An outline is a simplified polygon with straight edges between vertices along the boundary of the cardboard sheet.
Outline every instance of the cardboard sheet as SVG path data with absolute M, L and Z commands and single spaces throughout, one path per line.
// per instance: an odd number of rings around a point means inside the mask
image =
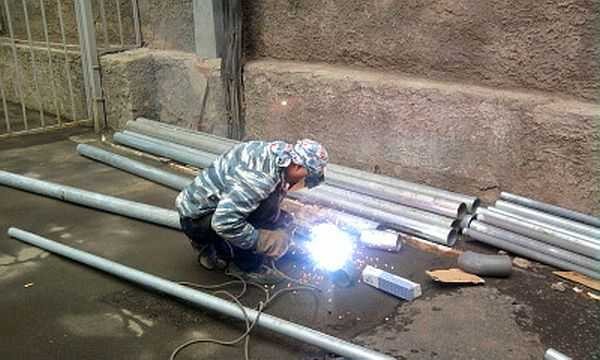
M 600 291 L 600 281 L 591 278 L 581 274 L 577 272 L 569 271 L 554 271 L 553 274 L 563 278 L 585 286 L 595 290 Z
M 431 277 L 435 281 L 444 283 L 463 284 L 481 284 L 485 283 L 485 280 L 476 275 L 465 272 L 463 270 L 456 268 L 452 268 L 450 269 L 445 269 L 426 271 L 427 275 Z

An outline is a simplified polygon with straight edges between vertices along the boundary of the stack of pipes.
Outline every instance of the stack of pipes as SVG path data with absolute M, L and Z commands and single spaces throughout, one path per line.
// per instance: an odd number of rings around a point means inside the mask
M 496 247 L 560 268 L 579 272 L 593 278 L 600 279 L 600 219 L 570 210 L 547 204 L 520 196 L 503 192 L 494 205 L 486 209 L 482 208 L 477 209 L 475 219 L 471 221 L 465 232 L 469 237 Z
M 326 183 L 314 189 L 288 193 L 291 198 L 307 203 L 314 203 L 338 209 L 351 214 L 370 219 L 390 228 L 447 246 L 453 246 L 457 239 L 461 221 L 467 213 L 473 213 L 479 205 L 479 198 L 451 192 L 424 185 L 417 184 L 342 166 L 330 164 L 328 168 Z M 200 168 L 206 168 L 220 155 L 239 143 L 237 141 L 186 129 L 142 118 L 127 123 L 125 131 L 117 133 L 113 136 L 114 142 L 130 147 Z

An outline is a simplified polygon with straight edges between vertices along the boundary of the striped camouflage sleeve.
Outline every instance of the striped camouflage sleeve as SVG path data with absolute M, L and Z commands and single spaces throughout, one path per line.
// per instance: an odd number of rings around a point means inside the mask
M 235 246 L 245 249 L 249 249 L 254 248 L 258 240 L 258 233 L 251 224 L 246 221 L 246 218 L 259 206 L 261 201 L 267 198 L 275 188 L 276 184 L 264 174 L 256 171 L 250 171 L 246 170 L 240 172 L 236 179 L 235 183 L 230 185 L 230 191 L 222 196 L 213 215 L 211 226 L 217 234 Z

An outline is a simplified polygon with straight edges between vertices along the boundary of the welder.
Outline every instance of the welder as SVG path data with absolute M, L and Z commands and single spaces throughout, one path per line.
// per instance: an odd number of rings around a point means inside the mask
M 290 188 L 300 186 L 313 187 L 323 182 L 328 158 L 327 150 L 318 142 L 305 138 L 292 145 L 282 141 L 268 142 L 252 141 L 239 144 L 217 158 L 210 167 L 203 170 L 177 197 L 176 206 L 179 213 L 181 226 L 197 253 L 198 262 L 207 270 L 226 269 L 247 279 L 263 283 L 275 283 L 282 280 L 282 274 L 265 265 L 265 259 L 279 259 L 286 253 L 290 245 L 290 225 L 293 220 L 291 215 L 280 208 L 283 199 Z

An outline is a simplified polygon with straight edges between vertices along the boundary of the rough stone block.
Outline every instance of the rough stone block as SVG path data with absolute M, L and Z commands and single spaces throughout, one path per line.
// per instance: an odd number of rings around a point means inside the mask
M 192 129 L 204 131 L 220 135 L 226 135 L 226 126 L 222 87 L 220 77 L 220 62 L 216 60 L 204 60 L 190 53 L 144 49 L 140 49 L 102 57 L 103 77 L 103 85 L 107 102 L 107 114 L 110 127 L 116 129 L 123 127 L 127 121 L 142 116 Z
M 500 191 L 510 191 L 585 212 L 600 213 L 600 105 L 566 100 L 541 94 L 512 92 L 459 84 L 434 82 L 381 72 L 360 71 L 352 68 L 276 61 L 255 61 L 245 66 L 246 131 L 248 138 L 295 140 L 304 137 L 314 138 L 326 144 L 333 162 L 377 172 L 456 191 L 480 196 L 487 201 L 495 200 Z

